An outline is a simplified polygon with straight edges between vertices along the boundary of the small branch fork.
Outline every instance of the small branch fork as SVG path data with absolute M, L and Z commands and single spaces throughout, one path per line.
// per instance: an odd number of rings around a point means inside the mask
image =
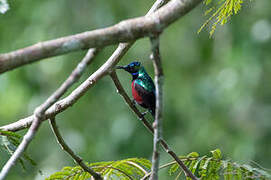
M 151 58 L 153 61 L 155 76 L 154 81 L 155 79 L 156 95 L 156 106 L 155 117 L 153 125 L 154 132 L 153 141 L 153 147 L 152 164 L 150 180 L 158 180 L 159 160 L 159 142 L 161 138 L 162 140 L 162 120 L 163 100 L 163 72 L 159 47 L 159 35 L 156 35 L 150 38 L 152 50 Z
M 112 79 L 116 87 L 117 91 L 122 97 L 126 103 L 130 108 L 136 115 L 146 128 L 153 134 L 154 132 L 154 130 L 152 126 L 151 125 L 141 113 L 133 103 L 126 92 L 121 84 L 117 75 L 115 71 L 111 71 L 113 72 L 110 74 L 111 79 Z M 189 177 L 194 180 L 199 180 L 193 174 L 185 165 L 179 158 L 176 154 L 169 146 L 166 141 L 162 138 L 161 138 L 159 142 L 163 147 L 165 151 L 166 152 L 175 160 L 184 171 L 187 175 Z
M 34 137 L 42 121 L 45 111 L 59 99 L 68 89 L 70 87 L 80 78 L 83 72 L 86 67 L 93 59 L 97 53 L 97 49 L 90 49 L 87 54 L 70 75 L 60 87 L 48 98 L 45 102 L 35 109 L 33 122 L 30 127 L 26 134 L 24 136 L 22 141 L 10 158 L 7 162 L 2 169 L 0 173 L 0 180 L 2 180 L 6 177 L 12 166 L 14 166 L 17 160 L 22 154 L 25 150 Z
M 58 128 L 54 117 L 49 120 L 51 128 L 55 136 L 57 141 L 63 150 L 67 152 L 78 165 L 82 167 L 83 170 L 87 172 L 94 177 L 95 180 L 102 180 L 103 178 L 89 167 L 85 164 L 81 158 L 75 154 L 72 150 L 65 142 L 60 133 Z
M 114 67 L 128 50 L 134 42 L 134 41 L 128 43 L 120 43 L 118 47 L 107 61 L 95 72 L 84 82 L 69 95 L 65 98 L 57 102 L 46 111 L 42 120 L 46 120 L 57 115 L 59 113 L 65 110 L 69 107 L 73 105 L 81 96 L 83 96 L 86 91 L 94 85 L 96 81 L 97 81 L 106 75 L 111 72 Z M 0 127 L 1 130 L 10 131 L 17 131 L 29 127 L 32 123 L 34 119 L 34 115 L 30 116 L 13 123 Z M 180 12 L 177 16 L 180 18 L 186 14 L 203 0 L 174 0 L 174 4 L 177 3 L 178 8 Z M 158 9 L 162 4 L 158 2 L 159 3 L 154 3 Z M 175 11 L 174 7 L 170 0 L 171 5 L 167 8 L 171 7 Z M 167 2 L 165 0 L 157 0 L 163 3 Z M 147 15 L 151 14 L 150 10 Z M 1 59 L 0 62 L 1 65 Z M 154 9 L 156 8 L 151 8 Z
M 26 149 L 28 145 L 34 137 L 42 121 L 48 119 L 55 117 L 59 113 L 65 110 L 76 102 L 79 98 L 83 96 L 89 88 L 93 87 L 96 82 L 106 75 L 111 73 L 111 77 L 114 77 L 114 67 L 137 39 L 144 36 L 148 36 L 154 32 L 160 32 L 170 24 L 186 14 L 203 0 L 171 0 L 167 6 L 152 14 L 155 10 L 167 2 L 167 0 L 157 0 L 157 1 L 148 13 L 146 17 L 142 17 L 122 22 L 112 27 L 88 32 L 76 35 L 49 41 L 31 46 L 23 49 L 4 54 L 0 54 L 0 73 L 19 67 L 25 64 L 30 63 L 43 58 L 62 54 L 81 49 L 92 47 L 99 47 L 119 42 L 132 41 L 129 43 L 121 43 L 116 50 L 106 62 L 84 82 L 79 86 L 67 97 L 59 101 L 58 100 L 67 90 L 70 86 L 76 82 L 80 77 L 85 68 L 95 56 L 98 50 L 90 49 L 87 55 L 71 74 L 67 80 L 41 105 L 36 108 L 33 115 L 8 125 L 0 127 L 1 130 L 14 131 L 20 130 L 30 126 L 21 143 L 12 156 L 4 166 L 0 173 L 0 180 L 3 180 L 7 175 L 9 171 L 16 161 Z M 145 119 L 137 109 L 136 113 L 148 129 L 152 132 L 154 132 L 152 127 Z M 160 142 L 169 154 L 175 155 L 168 147 L 166 143 L 161 138 Z M 89 55 L 90 60 L 86 60 L 88 55 Z M 112 30 L 112 34 L 109 30 Z M 106 34 L 109 36 L 104 36 Z
M 91 87 L 98 78 L 104 76 L 110 68 L 114 66 L 122 57 L 128 50 L 132 45 L 134 41 L 130 43 L 121 43 L 116 50 L 104 65 L 99 68 L 93 75 L 95 78 L 90 77 L 69 96 L 64 99 L 68 100 L 62 105 L 60 103 L 54 103 L 66 92 L 68 88 L 80 78 L 86 66 L 90 64 L 90 61 L 94 58 L 97 53 L 97 49 L 90 49 L 87 54 L 82 61 L 71 74 L 67 80 L 61 85 L 61 87 L 40 106 L 35 110 L 34 115 L 25 119 L 31 120 L 30 122 L 22 120 L 19 124 L 20 127 L 18 129 L 24 128 L 31 124 L 30 128 L 24 137 L 23 140 L 7 163 L 5 164 L 0 173 L 0 180 L 4 179 L 6 177 L 12 166 L 14 166 L 16 161 L 26 149 L 28 145 L 34 137 L 43 119 L 54 118 L 56 114 L 63 111 L 68 107 L 75 103 L 77 99 L 82 96 L 87 89 Z M 162 0 L 157 0 L 150 10 L 147 14 L 148 15 L 152 13 L 168 1 Z M 51 106 L 53 106 L 48 110 L 53 109 L 53 113 L 50 114 L 50 118 L 46 113 L 46 110 Z M 0 129 L 11 130 L 8 128 L 2 127 Z M 15 127 L 18 127 L 17 124 L 15 124 Z M 95 173 L 93 176 L 96 177 Z M 55 104 L 55 106 L 51 105 Z

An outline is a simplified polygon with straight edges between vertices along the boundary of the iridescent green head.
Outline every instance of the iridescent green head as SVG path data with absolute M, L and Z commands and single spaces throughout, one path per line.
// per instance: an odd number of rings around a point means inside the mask
M 115 68 L 119 69 L 123 69 L 133 75 L 138 75 L 138 71 L 139 71 L 141 67 L 141 63 L 139 62 L 133 62 L 125 66 L 118 66 Z

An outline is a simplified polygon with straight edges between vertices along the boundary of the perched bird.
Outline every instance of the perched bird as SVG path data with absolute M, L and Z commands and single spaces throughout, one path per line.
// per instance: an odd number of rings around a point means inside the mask
M 133 62 L 125 66 L 117 66 L 117 69 L 123 69 L 131 74 L 133 79 L 132 80 L 131 89 L 132 87 L 132 94 L 135 102 L 144 108 L 148 109 L 148 110 L 154 117 L 155 113 L 155 87 L 153 81 L 149 75 L 147 73 L 144 67 L 142 66 L 141 66 L 140 62 Z

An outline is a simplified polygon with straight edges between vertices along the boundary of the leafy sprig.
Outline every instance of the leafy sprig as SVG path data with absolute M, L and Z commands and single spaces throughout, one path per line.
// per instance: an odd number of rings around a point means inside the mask
M 150 171 L 151 167 L 151 162 L 148 160 L 141 158 L 130 158 L 128 159 L 116 161 L 102 162 L 86 164 L 90 167 L 96 172 L 101 174 L 105 179 L 113 179 L 130 180 L 139 179 L 143 177 L 146 173 Z M 64 167 L 60 172 L 56 172 L 46 179 L 47 180 L 67 179 L 71 179 L 84 180 L 90 178 L 90 174 L 86 172 L 79 166 L 74 166 L 76 167 Z
M 227 23 L 231 16 L 238 13 L 241 9 L 243 2 L 243 0 L 205 0 L 204 3 L 208 8 L 205 12 L 204 16 L 210 16 L 207 20 L 200 28 L 198 31 L 199 34 L 208 24 L 211 24 L 210 36 L 212 36 L 214 33 L 218 24 L 219 24 L 222 26 Z
M 234 179 L 239 180 L 250 180 L 257 179 L 266 180 L 271 179 L 271 175 L 263 169 L 257 168 L 247 164 L 239 164 L 235 162 L 228 160 L 223 160 L 221 150 L 217 149 L 213 151 L 211 151 L 210 155 L 207 155 L 200 157 L 198 153 L 194 152 L 191 156 L 191 153 L 185 157 L 181 156 L 180 158 L 184 161 L 189 168 L 196 176 L 202 180 L 218 180 L 224 178 L 224 180 L 230 180 Z M 173 163 L 169 169 L 169 175 L 173 175 L 177 174 L 175 180 L 178 180 L 181 176 L 179 174 L 183 172 L 178 167 L 176 162 Z
M 254 167 L 250 165 L 246 164 L 239 164 L 235 162 L 228 160 L 223 160 L 221 151 L 218 149 L 211 151 L 209 155 L 200 156 L 199 153 L 195 152 L 190 153 L 186 156 L 178 156 L 192 172 L 195 175 L 202 180 L 217 180 L 221 179 L 230 180 L 234 179 L 239 180 L 255 180 L 253 179 L 267 180 L 271 178 L 271 176 L 268 172 L 263 169 Z M 146 179 L 149 177 L 151 169 L 151 162 L 143 158 L 130 158 L 126 159 L 117 161 L 102 162 L 87 164 L 90 167 L 96 172 L 101 174 L 105 179 L 124 180 L 133 180 Z M 71 179 L 83 180 L 88 179 L 92 176 L 86 172 L 79 166 L 73 167 L 64 167 L 60 172 L 56 172 L 46 179 L 48 180 L 67 179 L 73 180 Z M 185 173 L 179 168 L 178 164 L 174 161 L 161 166 L 160 169 L 165 168 L 169 168 L 168 172 L 170 176 L 176 176 L 175 179 L 176 180 L 183 178 L 190 180 L 190 178 L 185 176 Z
M 1 146 L 10 157 L 12 155 L 20 143 L 22 136 L 14 132 L 8 131 L 4 131 L 0 130 L 0 144 Z M 31 165 L 35 166 L 38 164 L 25 152 L 22 157 L 18 160 L 23 169 L 25 170 L 25 166 L 24 162 L 26 161 L 30 163 Z

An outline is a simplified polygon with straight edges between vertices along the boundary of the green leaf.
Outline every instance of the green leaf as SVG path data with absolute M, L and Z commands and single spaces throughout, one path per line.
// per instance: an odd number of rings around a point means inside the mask
M 224 179 L 227 180 L 232 180 L 233 176 L 233 168 L 232 163 L 228 162 L 227 162 L 223 164 L 225 165 L 224 166 L 226 170 L 224 173 Z
M 207 5 L 208 5 L 213 1 L 211 0 L 205 0 L 204 4 Z
M 22 136 L 16 133 L 9 131 L 4 131 L 0 130 L 0 143 L 1 145 L 5 150 L 8 154 L 10 156 L 11 156 L 19 145 L 20 144 L 20 140 Z M 20 157 L 18 162 L 19 162 L 23 170 L 25 170 L 25 167 L 24 160 L 29 162 L 31 165 L 35 166 L 38 164 L 25 152 L 24 152 L 22 157 L 21 158 Z
M 192 152 L 188 154 L 187 157 L 190 158 L 195 158 L 199 157 L 199 154 L 196 152 Z
M 204 156 L 200 158 L 196 161 L 196 162 L 191 170 L 192 173 L 194 174 L 199 167 L 202 160 L 206 158 L 208 156 Z
M 22 136 L 14 132 L 10 131 L 4 131 L 0 130 L 0 135 L 11 136 L 15 137 L 16 138 L 20 139 Z M 1 1 L 2 0 L 0 0 L 0 1 Z
M 142 158 L 130 158 L 128 159 L 120 160 L 116 161 L 102 162 L 90 163 L 86 163 L 88 166 L 92 168 L 95 172 L 99 173 L 104 177 L 108 179 L 123 179 L 121 180 L 139 179 L 145 176 L 145 173 L 150 171 L 151 165 L 150 161 Z M 49 177 L 46 179 L 51 180 L 55 177 L 61 177 L 65 179 L 75 179 L 79 180 L 88 179 L 91 177 L 90 174 L 86 173 L 80 166 L 76 166 L 74 167 L 65 167 L 59 172 L 53 174 Z
M 216 149 L 212 151 L 211 152 L 214 158 L 218 160 L 222 159 L 222 157 L 220 149 Z
M 179 166 L 176 162 L 175 164 L 174 164 L 170 167 L 169 171 L 168 171 L 170 175 L 172 175 L 178 170 Z
M 265 170 L 260 168 L 256 168 L 250 165 L 246 164 L 241 165 L 235 162 L 228 160 L 222 160 L 222 152 L 218 149 L 214 149 L 216 150 L 210 151 L 211 155 L 199 157 L 197 153 L 193 152 L 189 154 L 185 157 L 184 156 L 180 156 L 187 166 L 191 171 L 195 175 L 202 180 L 216 180 L 223 179 L 224 176 L 224 180 L 262 180 L 267 180 L 271 179 L 271 175 Z M 178 164 L 174 163 L 169 170 L 170 175 L 174 174 L 179 169 Z M 175 179 L 176 180 L 180 178 L 182 171 L 179 171 Z M 187 180 L 192 180 L 188 177 L 186 177 Z
M 234 179 L 238 180 L 242 180 L 242 169 L 238 167 L 235 169 L 236 174 L 235 172 Z
M 210 15 L 209 17 L 203 25 L 199 28 L 198 32 L 199 34 L 202 30 L 204 28 L 209 24 L 211 24 L 211 29 L 209 33 L 211 37 L 215 31 L 218 24 L 219 24 L 222 26 L 227 23 L 229 19 L 233 14 L 237 14 L 241 9 L 241 8 L 243 1 L 244 0 L 224 0 L 216 1 L 216 3 L 212 3 L 212 5 L 213 6 L 209 7 L 212 1 L 213 0 L 205 0 L 204 3 L 208 8 L 205 12 L 205 16 Z M 213 14 L 209 15 L 211 11 Z

